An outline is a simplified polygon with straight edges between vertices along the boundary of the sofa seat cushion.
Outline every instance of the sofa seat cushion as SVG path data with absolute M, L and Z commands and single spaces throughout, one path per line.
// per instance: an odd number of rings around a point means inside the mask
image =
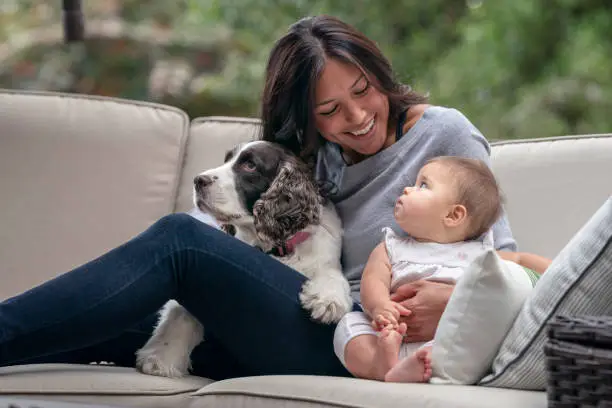
M 263 376 L 239 378 L 215 382 L 196 392 L 190 408 L 219 407 L 229 408 L 238 407 L 260 408 L 301 407 L 344 407 L 393 408 L 397 407 L 460 408 L 503 408 L 507 407 L 536 408 L 546 408 L 546 394 L 542 392 L 496 389 L 472 386 L 386 383 L 352 378 L 305 376 Z
M 0 396 L 0 408 L 19 408 L 23 407 L 34 408 L 118 408 L 115 406 L 92 404 L 73 403 L 62 401 L 51 401 L 44 399 L 32 399 L 20 397 L 21 398 L 5 397 Z
M 0 367 L 0 395 L 22 396 L 33 399 L 49 399 L 122 406 L 171 407 L 185 406 L 190 395 L 195 391 L 211 383 L 212 380 L 193 376 L 177 379 L 166 378 L 141 374 L 132 368 L 119 367 L 106 365 L 39 364 Z

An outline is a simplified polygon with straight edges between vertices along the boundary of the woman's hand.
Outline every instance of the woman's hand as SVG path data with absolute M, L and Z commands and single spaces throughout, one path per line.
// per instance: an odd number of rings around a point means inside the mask
M 434 338 L 435 332 L 442 314 L 454 289 L 454 285 L 446 283 L 424 280 L 414 282 L 402 285 L 391 295 L 391 300 L 395 301 L 399 303 L 412 313 L 408 316 L 401 316 L 399 321 L 407 324 L 407 330 L 404 342 L 415 342 L 428 341 Z

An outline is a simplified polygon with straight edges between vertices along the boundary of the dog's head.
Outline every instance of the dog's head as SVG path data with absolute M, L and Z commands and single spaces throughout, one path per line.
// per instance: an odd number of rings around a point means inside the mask
M 306 165 L 293 154 L 280 146 L 269 142 L 257 141 L 240 145 L 227 153 L 224 164 L 216 168 L 207 170 L 194 178 L 194 203 L 200 210 L 210 213 L 222 224 L 230 224 L 238 227 L 253 227 L 259 239 L 266 245 L 278 245 L 309 225 L 319 223 L 321 197 Z

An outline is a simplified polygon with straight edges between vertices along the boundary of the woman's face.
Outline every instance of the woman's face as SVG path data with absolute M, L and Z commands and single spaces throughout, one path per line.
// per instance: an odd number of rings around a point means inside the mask
M 394 132 L 388 133 L 389 102 L 387 97 L 376 89 L 363 72 L 353 65 L 344 63 L 333 59 L 328 59 L 316 85 L 315 94 L 315 124 L 319 132 L 326 140 L 339 144 L 347 155 L 356 161 L 376 153 L 394 142 Z

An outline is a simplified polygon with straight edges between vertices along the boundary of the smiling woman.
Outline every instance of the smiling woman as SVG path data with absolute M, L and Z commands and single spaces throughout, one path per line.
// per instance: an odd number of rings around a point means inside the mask
M 385 126 L 389 117 L 389 102 L 387 97 L 377 89 L 380 85 L 372 86 L 376 79 L 367 77 L 365 73 L 353 65 L 330 59 L 325 65 L 316 86 L 315 97 L 315 124 L 322 137 L 341 146 L 345 154 L 354 162 L 358 162 L 395 142 L 395 131 Z
M 263 136 L 264 140 L 279 141 L 304 158 L 311 159 L 325 140 L 343 145 L 347 148 L 344 153 L 352 161 L 359 161 L 393 143 L 397 124 L 401 114 L 409 107 L 426 103 L 427 98 L 411 90 L 409 86 L 398 82 L 390 64 L 374 42 L 350 26 L 332 17 L 319 16 L 300 20 L 276 44 L 269 57 L 267 68 L 268 74 L 263 93 L 262 104 Z

